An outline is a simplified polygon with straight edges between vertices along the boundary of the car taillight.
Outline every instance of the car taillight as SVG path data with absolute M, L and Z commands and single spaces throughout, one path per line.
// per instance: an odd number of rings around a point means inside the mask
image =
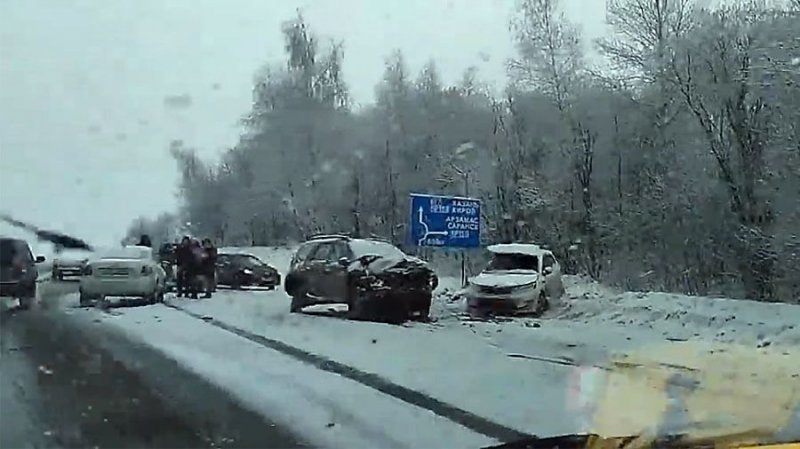
M 141 271 L 141 275 L 145 275 L 143 276 L 149 275 L 153 273 L 152 267 L 148 266 L 143 266 Z

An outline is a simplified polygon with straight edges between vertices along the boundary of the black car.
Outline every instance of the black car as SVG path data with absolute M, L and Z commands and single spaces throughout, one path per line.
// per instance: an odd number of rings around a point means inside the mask
M 374 239 L 360 239 L 343 236 L 321 236 L 310 240 L 300 246 L 292 259 L 290 270 L 285 279 L 285 290 L 292 298 L 290 312 L 298 312 L 305 306 L 319 304 L 346 303 L 349 307 L 348 314 L 350 318 L 392 322 L 402 322 L 410 318 L 428 319 L 433 293 L 439 279 L 424 261 L 407 255 L 390 243 Z
M 27 242 L 20 239 L 0 237 L 0 296 L 10 297 L 19 299 L 20 307 L 27 308 L 36 296 L 38 273 L 36 264 L 44 262 L 45 258 L 41 256 L 34 258 Z
M 262 287 L 273 289 L 281 283 L 281 277 L 278 271 L 274 268 L 254 255 L 243 253 L 219 253 L 217 257 L 216 268 L 216 281 L 217 285 L 225 285 L 236 289 L 247 286 Z

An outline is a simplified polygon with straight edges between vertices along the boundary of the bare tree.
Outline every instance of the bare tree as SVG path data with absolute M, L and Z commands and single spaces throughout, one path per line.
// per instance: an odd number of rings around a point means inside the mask
M 558 10 L 559 0 L 521 0 L 518 5 L 518 13 L 511 22 L 520 58 L 511 62 L 510 68 L 519 86 L 540 90 L 554 102 L 567 128 L 567 151 L 573 162 L 574 181 L 578 183 L 583 209 L 581 231 L 586 242 L 587 272 L 597 279 L 600 275 L 596 230 L 593 215 L 592 169 L 594 145 L 596 132 L 588 129 L 573 107 L 573 100 L 585 86 L 584 78 L 587 72 L 584 65 L 580 32 Z
M 694 40 L 676 53 L 673 63 L 673 74 L 685 101 L 705 136 L 709 151 L 716 161 L 719 175 L 727 189 L 731 212 L 735 215 L 738 225 L 735 231 L 738 265 L 748 296 L 752 298 L 769 299 L 773 297 L 772 286 L 775 256 L 772 246 L 770 228 L 774 220 L 773 211 L 769 201 L 760 187 L 767 175 L 766 154 L 769 148 L 771 112 L 763 97 L 754 90 L 753 44 L 753 22 L 759 12 L 749 9 L 728 9 L 709 14 L 700 40 Z

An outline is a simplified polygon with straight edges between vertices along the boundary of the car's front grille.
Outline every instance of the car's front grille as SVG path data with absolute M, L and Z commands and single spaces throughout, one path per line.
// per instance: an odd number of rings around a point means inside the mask
M 117 267 L 105 267 L 101 268 L 98 268 L 97 271 L 98 276 L 105 277 L 126 277 L 131 275 L 131 271 L 129 268 Z
M 480 286 L 478 290 L 482 293 L 496 295 L 510 294 L 514 289 L 511 287 L 506 287 L 484 286 Z

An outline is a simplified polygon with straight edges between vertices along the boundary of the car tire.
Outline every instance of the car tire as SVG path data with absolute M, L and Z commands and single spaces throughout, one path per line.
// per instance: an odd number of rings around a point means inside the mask
M 429 300 L 424 307 L 415 310 L 415 312 L 419 312 L 419 316 L 415 320 L 422 321 L 428 321 L 430 318 L 430 313 L 431 301 Z
M 541 291 L 539 295 L 537 303 L 534 312 L 536 316 L 540 316 L 549 309 L 549 301 L 544 291 Z
M 17 298 L 19 303 L 19 309 L 25 310 L 29 309 L 31 305 L 35 301 L 37 293 L 37 285 L 35 282 L 30 285 L 26 287 L 24 292 Z
M 79 294 L 79 305 L 82 306 L 88 306 L 92 304 L 93 300 L 94 299 L 88 296 L 88 295 L 81 291 Z
M 302 296 L 293 296 L 291 300 L 290 309 L 290 313 L 299 313 L 304 307 L 308 305 L 305 294 Z

